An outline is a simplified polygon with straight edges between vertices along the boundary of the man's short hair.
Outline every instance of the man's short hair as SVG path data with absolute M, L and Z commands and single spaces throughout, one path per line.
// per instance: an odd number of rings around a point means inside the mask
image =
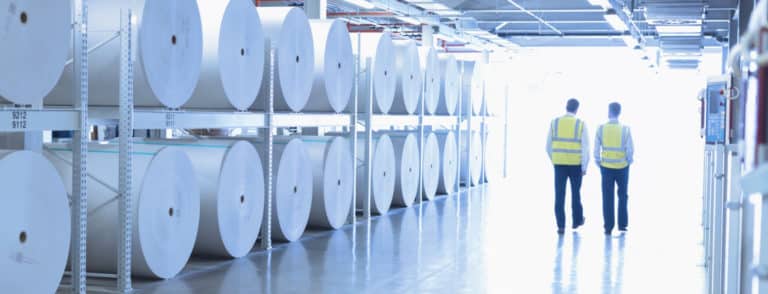
M 609 116 L 612 117 L 618 117 L 621 113 L 621 106 L 618 102 L 614 102 L 609 104 Z
M 573 113 L 577 112 L 577 111 L 579 107 L 579 102 L 577 99 L 573 98 L 572 98 L 567 101 L 566 110 L 569 112 Z

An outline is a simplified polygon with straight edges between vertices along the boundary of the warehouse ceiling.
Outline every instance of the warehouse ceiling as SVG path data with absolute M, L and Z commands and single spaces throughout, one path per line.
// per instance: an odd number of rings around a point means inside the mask
M 540 44 L 542 39 L 553 39 L 553 37 L 588 37 L 595 38 L 627 35 L 629 31 L 620 31 L 610 25 L 605 16 L 606 12 L 605 7 L 593 4 L 610 1 L 580 0 L 496 0 L 468 1 L 447 0 L 443 2 L 462 12 L 462 17 L 475 18 L 479 27 L 517 41 L 521 45 L 525 46 L 529 43 Z M 668 24 L 688 24 L 701 26 L 701 36 L 714 38 L 718 40 L 726 40 L 728 36 L 729 20 L 736 6 L 736 0 L 713 0 L 709 1 L 693 0 L 624 0 L 610 2 L 610 7 L 620 15 L 629 27 L 653 39 L 660 35 L 656 27 Z
M 329 0 L 329 16 L 345 17 L 357 12 L 357 17 L 347 17 L 352 22 L 362 26 L 361 31 L 372 27 L 400 31 L 403 35 L 421 39 L 420 23 L 433 25 L 438 39 L 445 30 L 442 46 L 473 45 L 474 50 L 543 46 L 627 46 L 640 50 L 658 65 L 662 60 L 673 66 L 696 68 L 704 47 L 722 46 L 728 42 L 731 22 L 739 0 Z M 359 2 L 367 3 L 371 6 L 360 8 Z

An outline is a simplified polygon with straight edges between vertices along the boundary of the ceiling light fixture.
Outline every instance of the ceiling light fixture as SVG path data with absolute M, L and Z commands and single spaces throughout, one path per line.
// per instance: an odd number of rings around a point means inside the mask
M 661 35 L 698 35 L 702 33 L 702 29 L 701 25 L 657 25 L 656 28 L 657 32 Z
M 624 21 L 619 17 L 614 9 L 607 9 L 604 16 L 605 20 L 610 24 L 613 29 L 623 32 L 628 30 L 628 27 Z
M 626 36 L 622 36 L 622 39 L 626 45 L 630 48 L 637 50 L 643 49 L 642 48 L 637 39 L 633 38 L 635 37 L 631 35 L 624 35 Z
M 421 25 L 421 21 L 413 17 L 407 16 L 396 16 L 397 19 L 410 24 L 413 25 Z
M 349 3 L 364 9 L 371 9 L 375 8 L 375 5 L 372 3 L 368 1 L 364 0 L 343 0 L 348 3 Z
M 588 0 L 589 3 L 594 6 L 600 6 L 604 8 L 610 8 L 611 6 L 609 0 Z

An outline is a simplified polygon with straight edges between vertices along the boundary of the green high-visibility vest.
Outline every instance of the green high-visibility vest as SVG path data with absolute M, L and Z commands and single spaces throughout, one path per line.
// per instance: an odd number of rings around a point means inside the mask
M 613 169 L 622 169 L 628 166 L 628 163 L 624 146 L 624 142 L 627 128 L 617 123 L 606 123 L 599 128 L 602 136 L 601 149 L 601 159 L 600 163 L 602 167 Z
M 556 165 L 581 165 L 582 157 L 582 137 L 583 125 L 582 121 L 572 116 L 565 116 L 555 119 L 552 123 L 551 127 L 552 145 L 552 162 Z

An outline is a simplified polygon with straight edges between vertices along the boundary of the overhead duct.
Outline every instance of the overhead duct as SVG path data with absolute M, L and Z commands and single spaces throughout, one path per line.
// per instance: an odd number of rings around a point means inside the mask
M 682 24 L 688 21 L 697 20 L 700 22 L 704 14 L 704 4 L 701 0 L 677 1 L 670 3 L 670 1 L 662 0 L 656 0 L 652 1 L 645 1 L 646 10 L 645 11 L 645 16 L 649 23 L 654 24 Z
M 701 55 L 702 45 L 702 37 L 682 36 L 678 36 L 676 37 L 660 37 L 660 47 L 663 55 L 686 54 L 696 54 Z
M 645 1 L 645 17 L 650 25 L 654 25 L 659 36 L 659 47 L 668 64 L 672 68 L 697 68 L 703 47 L 703 30 L 702 26 L 704 15 L 704 2 L 700 0 L 677 1 L 673 4 L 668 1 L 656 0 Z

